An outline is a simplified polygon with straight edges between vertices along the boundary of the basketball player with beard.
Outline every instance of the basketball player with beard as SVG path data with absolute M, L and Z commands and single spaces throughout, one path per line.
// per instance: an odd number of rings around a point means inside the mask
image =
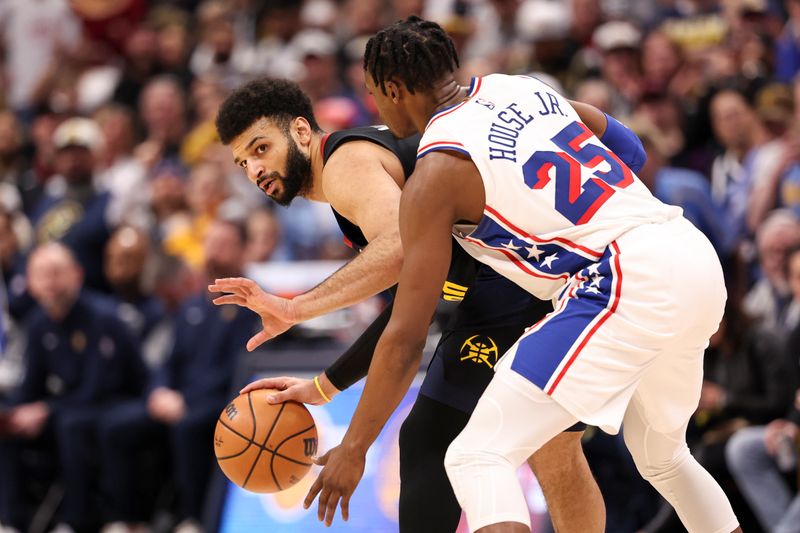
M 263 330 L 246 343 L 249 351 L 297 323 L 356 303 L 396 285 L 403 258 L 398 222 L 400 193 L 415 165 L 419 136 L 398 140 L 384 127 L 358 128 L 326 134 L 317 127 L 309 100 L 294 83 L 280 80 L 257 80 L 239 88 L 221 105 L 216 124 L 222 142 L 231 147 L 235 163 L 243 168 L 250 180 L 275 202 L 287 207 L 296 196 L 329 203 L 346 238 L 362 253 L 312 290 L 289 300 L 262 291 L 253 281 L 241 278 L 218 280 L 208 290 L 227 293 L 214 303 L 245 306 L 262 316 Z M 447 446 L 463 428 L 490 378 L 496 360 L 526 328 L 552 310 L 551 305 L 535 298 L 487 268 L 479 267 L 453 242 L 453 260 L 441 297 L 461 301 L 435 352 L 417 400 L 402 427 L 400 437 L 400 529 L 410 533 L 455 531 L 461 512 L 442 466 Z M 543 489 L 555 527 L 562 531 L 603 531 L 605 519 L 603 500 L 584 459 L 580 441 L 584 426 L 579 424 L 553 439 L 528 461 Z M 342 357 L 312 381 L 286 377 L 262 379 L 244 389 L 269 388 L 284 391 L 274 395 L 274 403 L 291 400 L 312 404 L 324 403 L 366 375 L 378 339 L 392 310 L 390 305 Z M 643 152 L 637 138 L 612 118 L 591 107 L 576 103 L 588 124 L 635 167 L 643 163 Z M 333 516 L 319 516 L 330 524 Z

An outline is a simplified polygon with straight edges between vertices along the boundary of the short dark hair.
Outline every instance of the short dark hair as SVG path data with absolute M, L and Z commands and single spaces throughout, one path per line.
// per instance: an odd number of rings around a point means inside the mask
M 385 82 L 393 78 L 403 82 L 412 95 L 416 89 L 429 90 L 445 75 L 454 72 L 459 66 L 458 56 L 453 42 L 448 35 L 437 23 L 424 20 L 416 16 L 411 16 L 404 20 L 399 21 L 380 31 L 367 42 L 364 58 L 364 70 L 371 75 L 374 83 L 379 85 L 385 95 Z
M 298 117 L 303 117 L 308 121 L 312 129 L 316 131 L 320 130 L 313 113 L 312 105 L 307 95 L 293 82 L 282 79 L 261 78 L 250 82 L 238 88 L 227 97 L 219 109 L 216 119 L 216 128 L 222 143 L 226 145 L 261 118 L 271 119 L 283 128 L 287 128 L 290 121 Z

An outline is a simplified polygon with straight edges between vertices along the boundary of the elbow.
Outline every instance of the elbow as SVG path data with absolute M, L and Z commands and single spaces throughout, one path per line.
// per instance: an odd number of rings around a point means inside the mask
M 635 145 L 633 148 L 633 154 L 631 158 L 631 164 L 629 165 L 631 169 L 634 173 L 639 173 L 646 163 L 647 161 L 647 155 L 642 143 L 640 139 L 637 136 L 636 139 Z
M 422 358 L 422 354 L 426 343 L 426 335 L 417 335 L 390 328 L 390 325 L 385 331 L 380 341 L 384 349 L 378 351 L 391 354 L 387 363 L 394 367 L 395 372 L 404 373 L 412 370 L 416 372 Z

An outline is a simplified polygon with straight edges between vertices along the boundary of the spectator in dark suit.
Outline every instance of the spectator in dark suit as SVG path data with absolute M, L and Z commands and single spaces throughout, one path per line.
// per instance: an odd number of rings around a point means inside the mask
M 105 473 L 112 498 L 111 513 L 112 522 L 105 531 L 135 531 L 148 516 L 148 510 L 140 507 L 136 488 L 142 486 L 136 459 L 140 448 L 155 444 L 170 447 L 174 478 L 180 502 L 178 531 L 194 531 L 201 516 L 206 487 L 213 460 L 212 437 L 216 419 L 227 401 L 237 353 L 253 333 L 258 322 L 258 316 L 243 309 L 219 307 L 212 304 L 210 295 L 203 289 L 185 302 L 176 319 L 174 346 L 164 365 L 154 374 L 147 396 L 108 413 L 104 421 L 103 446 Z M 246 246 L 244 227 L 228 221 L 216 221 L 210 226 L 204 244 L 205 272 L 208 279 L 242 275 Z
M 25 356 L 25 377 L 13 396 L 7 418 L 7 437 L 0 445 L 0 521 L 21 530 L 27 527 L 28 516 L 23 498 L 23 482 L 29 478 L 21 458 L 31 450 L 38 450 L 57 458 L 65 488 L 61 519 L 71 529 L 80 531 L 89 528 L 88 499 L 95 446 L 94 429 L 100 412 L 114 402 L 139 394 L 145 382 L 145 368 L 139 356 L 137 344 L 123 324 L 113 316 L 103 312 L 92 297 L 81 292 L 83 273 L 69 249 L 59 243 L 47 243 L 35 249 L 28 262 L 27 273 L 31 294 L 39 305 L 29 324 L 27 350 Z

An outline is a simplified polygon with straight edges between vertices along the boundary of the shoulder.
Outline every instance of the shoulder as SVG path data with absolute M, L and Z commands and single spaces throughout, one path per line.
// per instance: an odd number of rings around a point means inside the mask
M 346 217 L 350 218 L 354 204 L 358 204 L 361 198 L 374 196 L 377 192 L 395 188 L 398 194 L 405 180 L 402 164 L 396 155 L 386 148 L 368 140 L 355 140 L 340 147 L 331 155 L 323 169 L 322 186 L 326 198 L 333 208 Z

